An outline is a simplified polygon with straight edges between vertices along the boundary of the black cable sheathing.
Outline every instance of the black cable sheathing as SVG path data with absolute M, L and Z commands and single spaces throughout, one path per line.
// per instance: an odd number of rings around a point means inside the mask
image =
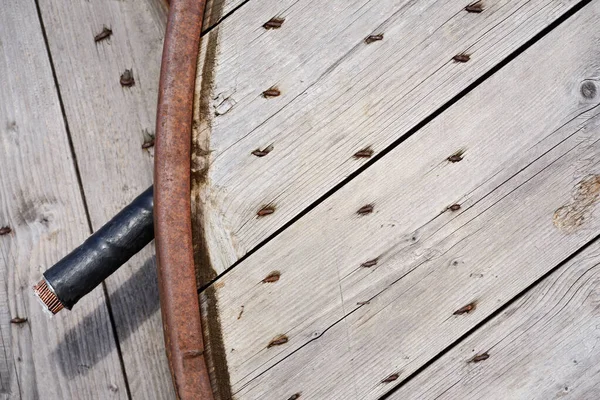
M 153 187 L 150 187 L 100 229 L 91 236 L 81 245 L 49 269 L 43 274 L 45 279 L 59 300 L 65 308 L 70 309 L 84 296 L 91 291 L 150 242 L 154 239 L 153 218 Z

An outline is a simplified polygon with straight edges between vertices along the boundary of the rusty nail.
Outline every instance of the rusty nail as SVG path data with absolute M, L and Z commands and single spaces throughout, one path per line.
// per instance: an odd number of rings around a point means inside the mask
M 281 27 L 285 20 L 285 18 L 275 17 L 272 18 L 272 19 L 267 22 L 263 25 L 263 28 L 268 29 L 277 29 Z
M 12 319 L 9 321 L 13 324 L 22 324 L 28 321 L 28 319 L 24 317 L 16 317 Z
M 453 204 L 447 208 L 452 211 L 457 211 L 461 209 L 461 208 L 460 204 Z
M 281 92 L 280 91 L 277 87 L 272 87 L 262 92 L 262 96 L 265 98 L 275 97 L 280 96 Z
M 378 259 L 379 258 L 376 258 L 365 262 L 361 264 L 361 267 L 368 268 L 372 267 L 373 266 L 377 265 Z
M 468 62 L 470 59 L 470 55 L 462 53 L 462 54 L 455 55 L 453 58 L 453 60 L 457 62 L 464 63 Z
M 280 279 L 281 273 L 278 271 L 273 271 L 262 280 L 263 283 L 271 283 L 276 282 Z
M 363 216 L 361 215 L 366 215 L 372 213 L 374 209 L 374 206 L 371 204 L 367 204 L 359 209 L 358 211 L 357 209 L 357 214 Z
M 358 159 L 361 158 L 371 158 L 374 153 L 374 151 L 369 147 L 367 147 L 355 153 L 353 157 Z
M 468 361 L 471 362 L 475 363 L 480 362 L 486 360 L 489 358 L 489 354 L 486 352 L 475 356 L 471 359 Z
M 133 71 L 130 69 L 126 69 L 123 73 L 120 78 L 120 84 L 125 87 L 130 87 L 134 85 L 135 84 L 135 80 L 133 76 Z
M 270 348 L 276 346 L 282 345 L 288 342 L 288 337 L 284 334 L 280 334 L 282 335 L 278 335 L 271 340 L 267 346 L 267 348 Z
M 112 34 L 113 33 L 111 29 L 104 26 L 102 31 L 96 35 L 95 34 L 94 40 L 95 42 L 99 42 L 110 37 Z
M 261 217 L 272 214 L 274 213 L 275 209 L 273 206 L 265 206 L 257 212 L 257 216 L 260 217 Z
M 453 315 L 460 315 L 464 314 L 469 313 L 474 310 L 475 310 L 476 306 L 476 305 L 474 302 L 460 308 L 453 313 Z
M 466 11 L 472 13 L 481 13 L 483 10 L 483 3 L 480 1 L 477 2 L 469 5 L 468 4 L 465 8 Z
M 12 230 L 10 227 L 6 226 L 0 228 L 0 236 L 9 234 L 13 231 Z
M 399 375 L 397 374 L 393 374 L 389 376 L 381 381 L 383 383 L 387 383 L 392 382 L 398 379 L 399 377 Z
M 270 153 L 273 149 L 274 148 L 273 145 L 270 145 L 265 148 L 261 150 L 262 149 L 257 149 L 252 152 L 251 154 L 258 157 L 263 157 Z
M 462 150 L 460 150 L 458 151 L 447 158 L 447 161 L 454 163 L 459 162 L 463 160 L 464 151 Z
M 374 42 L 383 40 L 383 34 L 374 34 L 376 35 L 371 35 L 366 38 L 364 40 L 366 44 L 370 44 Z
M 155 139 L 153 138 L 151 138 L 147 140 L 142 144 L 142 149 L 147 149 L 153 147 L 155 143 Z
M 301 392 L 299 392 L 292 395 L 292 396 L 287 399 L 289 400 L 296 400 L 300 398 L 301 394 Z

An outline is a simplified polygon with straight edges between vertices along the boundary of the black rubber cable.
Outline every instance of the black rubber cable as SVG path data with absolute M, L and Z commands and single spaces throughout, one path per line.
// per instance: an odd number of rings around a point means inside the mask
M 153 218 L 153 187 L 150 187 L 128 205 L 106 224 L 92 235 L 81 245 L 49 269 L 43 274 L 44 278 L 35 288 L 36 293 L 53 314 L 64 308 L 71 309 L 80 299 L 91 291 L 150 242 L 154 239 Z

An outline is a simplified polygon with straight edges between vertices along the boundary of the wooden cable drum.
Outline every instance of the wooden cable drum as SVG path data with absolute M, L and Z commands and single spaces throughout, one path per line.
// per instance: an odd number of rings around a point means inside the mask
M 558 7 L 546 7 L 546 1 L 474 2 L 332 2 L 291 1 L 274 10 L 265 2 L 245 2 L 199 41 L 203 2 L 172 1 L 162 69 L 155 156 L 155 228 L 165 340 L 178 397 L 194 399 L 333 399 L 426 398 L 428 391 L 460 390 L 461 378 L 492 371 L 486 381 L 464 380 L 476 394 L 498 383 L 493 371 L 517 378 L 534 370 L 510 357 L 540 344 L 550 353 L 554 348 L 530 338 L 505 345 L 518 350 L 505 352 L 496 346 L 533 314 L 522 302 L 541 297 L 541 282 L 562 281 L 556 287 L 571 287 L 566 276 L 552 274 L 562 268 L 575 271 L 594 248 L 600 222 L 590 212 L 598 198 L 600 169 L 577 160 L 592 160 L 600 152 L 593 133 L 600 124 L 595 116 L 579 122 L 598 105 L 596 45 L 599 3 L 569 1 Z M 535 379 L 551 379 L 541 351 L 534 357 L 541 372 Z M 509 378 L 504 387 L 515 399 L 521 394 Z M 450 374 L 444 387 L 433 387 Z
M 88 226 L 96 231 L 82 244 L 47 270 L 34 291 L 50 314 L 70 308 L 104 281 L 104 298 L 91 296 L 68 326 L 54 318 L 55 332 L 19 299 L 24 278 L 9 268 L 3 298 L 18 297 L 4 314 L 5 364 L 18 375 L 2 370 L 2 393 L 77 398 L 173 398 L 167 362 L 177 398 L 207 400 L 365 400 L 599 397 L 599 376 L 600 276 L 600 81 L 598 58 L 600 1 L 576 0 L 443 1 L 351 0 L 211 0 L 207 19 L 203 1 L 177 0 L 171 2 L 163 54 L 154 156 L 155 183 L 98 230 L 91 217 L 104 198 L 88 209 Z M 2 37 L 2 50 L 18 57 L 0 57 L 0 69 L 8 74 L 8 99 L 15 99 L 16 111 L 0 109 L 8 125 L 0 134 L 1 151 L 16 163 L 16 174 L 3 174 L 2 204 L 9 220 L 0 221 L 0 239 L 8 266 L 22 259 L 25 270 L 38 271 L 39 254 L 21 256 L 24 248 L 56 246 L 60 223 L 85 220 L 67 218 L 95 195 L 77 197 L 77 168 L 69 157 L 44 157 L 47 143 L 63 140 L 57 148 L 67 150 L 67 125 L 55 126 L 52 136 L 38 138 L 52 113 L 29 126 L 30 111 L 46 109 L 45 103 L 31 100 L 52 87 L 51 63 L 29 62 L 43 47 L 43 26 L 34 22 L 37 38 L 9 22 L 3 36 L 19 35 L 13 44 Z M 149 331 L 145 322 L 158 305 L 148 271 L 154 264 L 152 257 L 136 273 L 117 290 L 107 277 L 156 236 L 161 311 L 167 360 L 162 353 L 160 327 Z M 112 49 L 120 63 L 129 44 L 121 34 L 132 30 L 114 23 L 76 46 L 94 55 L 89 67 Z M 79 102 L 79 82 L 57 61 L 55 84 L 65 75 L 66 121 L 73 121 L 72 137 L 86 137 L 84 120 L 67 105 Z M 65 182 L 56 179 L 48 193 L 20 176 L 30 176 L 32 160 L 57 176 L 72 168 L 70 188 L 60 197 Z M 130 68 L 120 76 L 105 63 L 114 87 L 128 100 L 145 97 Z M 8 7 L 36 20 L 55 5 L 41 0 L 37 17 L 31 0 L 26 7 Z M 45 90 L 11 90 L 15 82 L 29 83 L 25 76 L 45 85 Z M 7 202 L 6 189 L 27 193 L 30 201 Z M 150 39 L 143 28 L 140 34 L 156 48 L 159 36 Z M 90 175 L 79 181 L 97 192 Z M 59 35 L 48 29 L 49 49 Z M 56 24 L 78 18 L 46 18 Z M 111 142 L 110 152 L 124 144 L 120 139 Z M 60 98 L 54 99 L 53 113 L 60 112 Z M 107 42 L 114 27 L 114 43 Z

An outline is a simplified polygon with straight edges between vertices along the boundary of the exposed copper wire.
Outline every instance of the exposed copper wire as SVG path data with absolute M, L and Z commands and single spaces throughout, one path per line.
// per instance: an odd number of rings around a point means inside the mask
M 63 305 L 52 290 L 47 283 L 45 279 L 42 279 L 38 284 L 34 286 L 34 292 L 51 313 L 55 314 L 62 310 L 64 307 Z

